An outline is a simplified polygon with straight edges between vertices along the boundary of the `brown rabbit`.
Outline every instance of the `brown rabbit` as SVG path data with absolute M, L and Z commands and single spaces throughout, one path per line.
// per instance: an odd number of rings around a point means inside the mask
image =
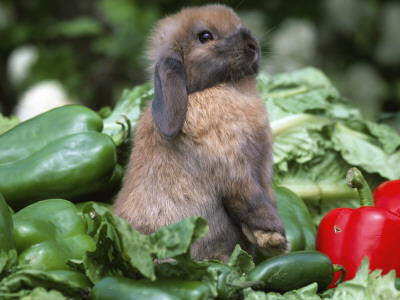
M 117 197 L 113 207 L 115 213 L 124 218 L 138 231 L 149 234 L 164 226 L 190 216 L 201 216 L 207 220 L 210 230 L 207 236 L 195 242 L 192 248 L 192 256 L 196 259 L 216 259 L 227 262 L 236 244 L 253 255 L 256 244 L 265 255 L 276 255 L 288 251 L 289 246 L 286 239 L 283 223 L 277 214 L 274 193 L 271 187 L 272 167 L 272 140 L 266 109 L 257 92 L 255 79 L 260 59 L 260 50 L 258 42 L 242 24 L 240 19 L 231 9 L 221 5 L 209 5 L 200 7 L 185 9 L 160 21 L 156 26 L 152 38 L 152 45 L 149 53 L 154 65 L 154 97 L 150 107 L 144 110 L 136 129 L 134 145 L 122 188 Z

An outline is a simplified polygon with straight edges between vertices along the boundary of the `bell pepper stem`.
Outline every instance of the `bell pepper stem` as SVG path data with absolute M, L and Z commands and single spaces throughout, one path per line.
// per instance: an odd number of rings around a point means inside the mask
M 360 202 L 361 206 L 374 206 L 374 203 L 371 191 L 361 172 L 361 171 L 354 167 L 353 167 L 348 170 L 346 177 L 347 185 L 352 188 L 356 188 L 360 198 Z
M 339 271 L 341 272 L 341 275 L 339 279 L 334 283 L 335 285 L 336 286 L 342 282 L 343 282 L 344 279 L 346 275 L 346 271 L 344 267 L 340 265 L 336 264 L 334 264 L 333 267 L 334 274 L 335 273 Z

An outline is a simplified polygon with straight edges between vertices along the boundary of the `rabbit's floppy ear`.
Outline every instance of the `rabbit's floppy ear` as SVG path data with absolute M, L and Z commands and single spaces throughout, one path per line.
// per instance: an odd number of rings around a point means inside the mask
M 182 57 L 178 54 L 174 54 L 167 56 L 162 56 L 158 58 L 155 65 L 154 84 L 154 97 L 152 103 L 152 113 L 155 123 L 162 134 L 168 138 L 172 138 L 177 135 L 181 128 L 185 119 L 188 102 L 188 97 L 187 93 L 185 72 Z

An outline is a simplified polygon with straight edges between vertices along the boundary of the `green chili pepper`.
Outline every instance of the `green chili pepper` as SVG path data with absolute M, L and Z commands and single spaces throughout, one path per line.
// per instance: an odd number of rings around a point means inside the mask
M 164 279 L 153 281 L 142 280 L 138 281 L 131 279 L 119 277 L 106 277 L 102 279 L 93 287 L 90 298 L 94 300 L 116 300 L 114 299 L 125 300 L 131 299 L 138 300 L 170 300 L 185 299 L 189 300 L 208 299 L 210 291 L 206 285 L 199 281 L 194 281 L 172 280 Z
M 107 135 L 100 133 L 102 129 L 102 120 L 96 113 L 85 107 L 77 105 L 70 105 L 51 110 L 25 122 L 21 123 L 0 137 L 0 189 L 9 205 L 17 210 L 39 200 L 54 198 L 65 198 L 71 200 L 90 193 L 102 191 L 117 186 L 122 177 L 123 170 L 117 163 L 117 154 L 115 145 L 112 139 Z
M 261 288 L 266 291 L 284 292 L 303 287 L 312 283 L 317 282 L 320 291 L 324 290 L 332 282 L 335 271 L 342 271 L 341 281 L 345 275 L 345 271 L 343 267 L 338 265 L 333 265 L 329 257 L 320 252 L 311 250 L 304 250 L 285 254 L 268 259 L 256 266 L 248 275 L 247 281 L 260 281 L 264 283 Z
M 316 228 L 309 212 L 303 201 L 292 191 L 284 187 L 274 186 L 276 197 L 278 213 L 283 220 L 286 232 L 286 236 L 289 242 L 291 251 L 310 250 L 314 250 L 315 248 Z
M 3 250 L 8 251 L 14 249 L 15 249 L 15 242 L 14 235 L 12 218 L 10 210 L 3 196 L 0 193 L 0 250 Z
M 86 251 L 93 251 L 95 248 L 95 241 L 87 233 L 87 223 L 81 212 L 76 208 L 74 204 L 66 200 L 58 199 L 50 199 L 37 202 L 26 207 L 13 215 L 14 229 L 16 248 L 19 254 L 18 259 L 20 265 L 27 264 L 36 269 L 48 270 L 67 269 L 66 262 L 71 259 L 82 259 Z

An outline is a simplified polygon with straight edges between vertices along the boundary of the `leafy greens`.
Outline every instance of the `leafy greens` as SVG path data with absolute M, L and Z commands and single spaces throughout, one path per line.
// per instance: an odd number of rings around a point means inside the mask
M 274 139 L 274 180 L 279 184 L 291 189 L 305 201 L 315 218 L 315 223 L 328 211 L 335 207 L 344 206 L 357 207 L 358 203 L 356 193 L 345 184 L 345 176 L 347 169 L 352 166 L 356 166 L 362 170 L 372 189 L 386 179 L 400 178 L 400 169 L 392 167 L 400 164 L 400 136 L 392 129 L 386 125 L 364 120 L 358 109 L 352 106 L 340 94 L 325 75 L 319 70 L 312 68 L 308 68 L 294 72 L 281 74 L 270 77 L 261 73 L 258 78 L 258 87 L 262 98 L 265 102 L 269 113 Z

